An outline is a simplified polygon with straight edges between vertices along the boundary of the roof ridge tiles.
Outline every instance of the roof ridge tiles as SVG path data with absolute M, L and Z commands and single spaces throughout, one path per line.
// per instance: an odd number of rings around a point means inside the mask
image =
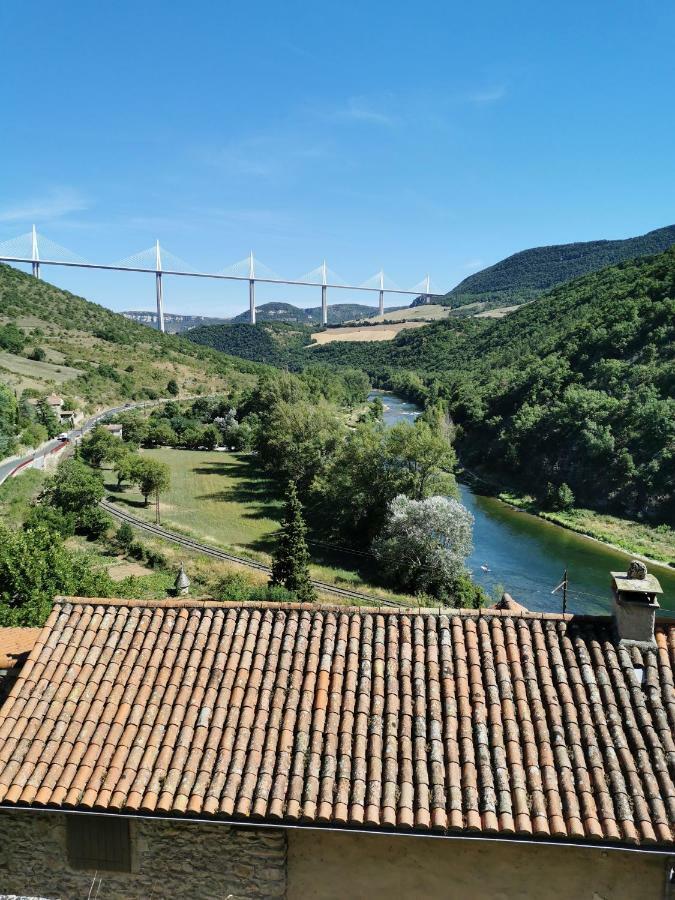
M 611 614 L 581 614 L 526 610 L 514 611 L 504 609 L 439 607 L 374 606 L 247 600 L 216 600 L 212 598 L 197 599 L 193 598 L 138 599 L 65 596 L 58 596 L 54 598 L 55 609 L 61 610 L 68 606 L 99 606 L 115 608 L 169 609 L 188 610 L 192 609 L 253 610 L 303 611 L 326 614 L 330 613 L 369 616 L 375 615 L 388 616 L 392 615 L 442 617 L 462 617 L 472 620 L 500 618 L 525 619 L 552 622 L 564 622 L 575 621 L 592 623 L 598 621 L 611 622 Z M 675 621 L 666 618 L 658 621 L 663 624 Z

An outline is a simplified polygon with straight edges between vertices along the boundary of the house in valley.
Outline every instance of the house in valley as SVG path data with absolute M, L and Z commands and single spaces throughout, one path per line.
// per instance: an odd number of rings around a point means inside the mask
M 126 897 L 212 897 L 335 900 L 346 898 L 612 898 L 616 900 L 670 896 L 675 850 L 675 695 L 675 624 L 657 619 L 646 642 L 617 631 L 617 618 L 535 613 L 520 609 L 460 610 L 375 609 L 288 604 L 197 601 L 179 597 L 165 601 L 59 598 L 0 711 L 0 892 L 55 897 Z

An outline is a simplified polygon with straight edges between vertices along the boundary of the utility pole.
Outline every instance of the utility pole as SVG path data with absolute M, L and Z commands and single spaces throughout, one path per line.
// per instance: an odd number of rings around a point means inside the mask
M 384 315 L 384 273 L 381 269 L 380 276 L 379 303 L 379 315 L 382 316 Z
M 326 261 L 324 260 L 322 268 L 322 291 L 321 295 L 322 321 L 322 325 L 326 327 L 328 314 L 327 309 L 327 272 Z
M 553 594 L 562 589 L 562 613 L 566 615 L 567 605 L 568 579 L 568 570 L 564 569 L 563 579 L 559 585 L 550 593 Z
M 32 227 L 32 274 L 36 279 L 40 279 L 40 270 L 39 253 L 37 237 L 36 227 L 34 224 Z
M 255 286 L 255 280 L 254 257 L 253 252 L 251 249 L 249 260 L 249 294 L 250 316 L 250 324 L 256 324 Z
M 162 273 L 160 245 L 158 239 L 156 242 L 156 298 L 157 312 L 158 328 L 162 333 L 165 332 L 163 297 L 162 280 Z
M 159 490 L 156 490 L 155 495 L 155 524 L 161 524 L 160 519 L 160 503 Z

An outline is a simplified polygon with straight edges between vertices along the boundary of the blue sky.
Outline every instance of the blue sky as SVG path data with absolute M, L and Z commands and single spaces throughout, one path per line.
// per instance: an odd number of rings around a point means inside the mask
M 429 270 L 437 289 L 448 289 L 471 272 L 525 247 L 578 240 L 627 237 L 675 222 L 675 5 L 671 2 L 495 2 L 329 3 L 117 2 L 111 4 L 4 0 L 0 6 L 0 72 L 4 89 L 0 114 L 0 242 L 27 231 L 34 221 L 43 234 L 94 262 L 113 262 L 160 241 L 166 248 L 202 270 L 219 270 L 254 250 L 259 258 L 284 277 L 299 277 L 325 259 L 345 281 L 360 283 L 382 267 L 402 287 L 412 287 Z M 49 280 L 117 309 L 152 307 L 154 292 L 151 277 L 49 271 Z M 245 287 L 170 279 L 164 288 L 170 311 L 230 314 L 246 306 Z M 260 289 L 258 297 L 316 305 L 317 291 Z

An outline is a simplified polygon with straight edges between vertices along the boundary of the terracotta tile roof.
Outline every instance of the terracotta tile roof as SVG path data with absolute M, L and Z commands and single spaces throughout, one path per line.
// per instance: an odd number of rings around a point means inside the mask
M 34 646 L 42 630 L 38 628 L 10 627 L 1 627 L 0 632 L 0 670 L 12 669 L 23 661 Z
M 316 824 L 649 845 L 673 846 L 675 826 L 675 701 L 673 693 L 675 626 L 658 625 L 656 650 L 623 649 L 613 639 L 610 619 L 495 611 L 450 613 L 190 602 L 148 603 L 101 601 L 58 602 L 0 714 L 0 803 L 198 817 L 249 818 L 274 823 Z

